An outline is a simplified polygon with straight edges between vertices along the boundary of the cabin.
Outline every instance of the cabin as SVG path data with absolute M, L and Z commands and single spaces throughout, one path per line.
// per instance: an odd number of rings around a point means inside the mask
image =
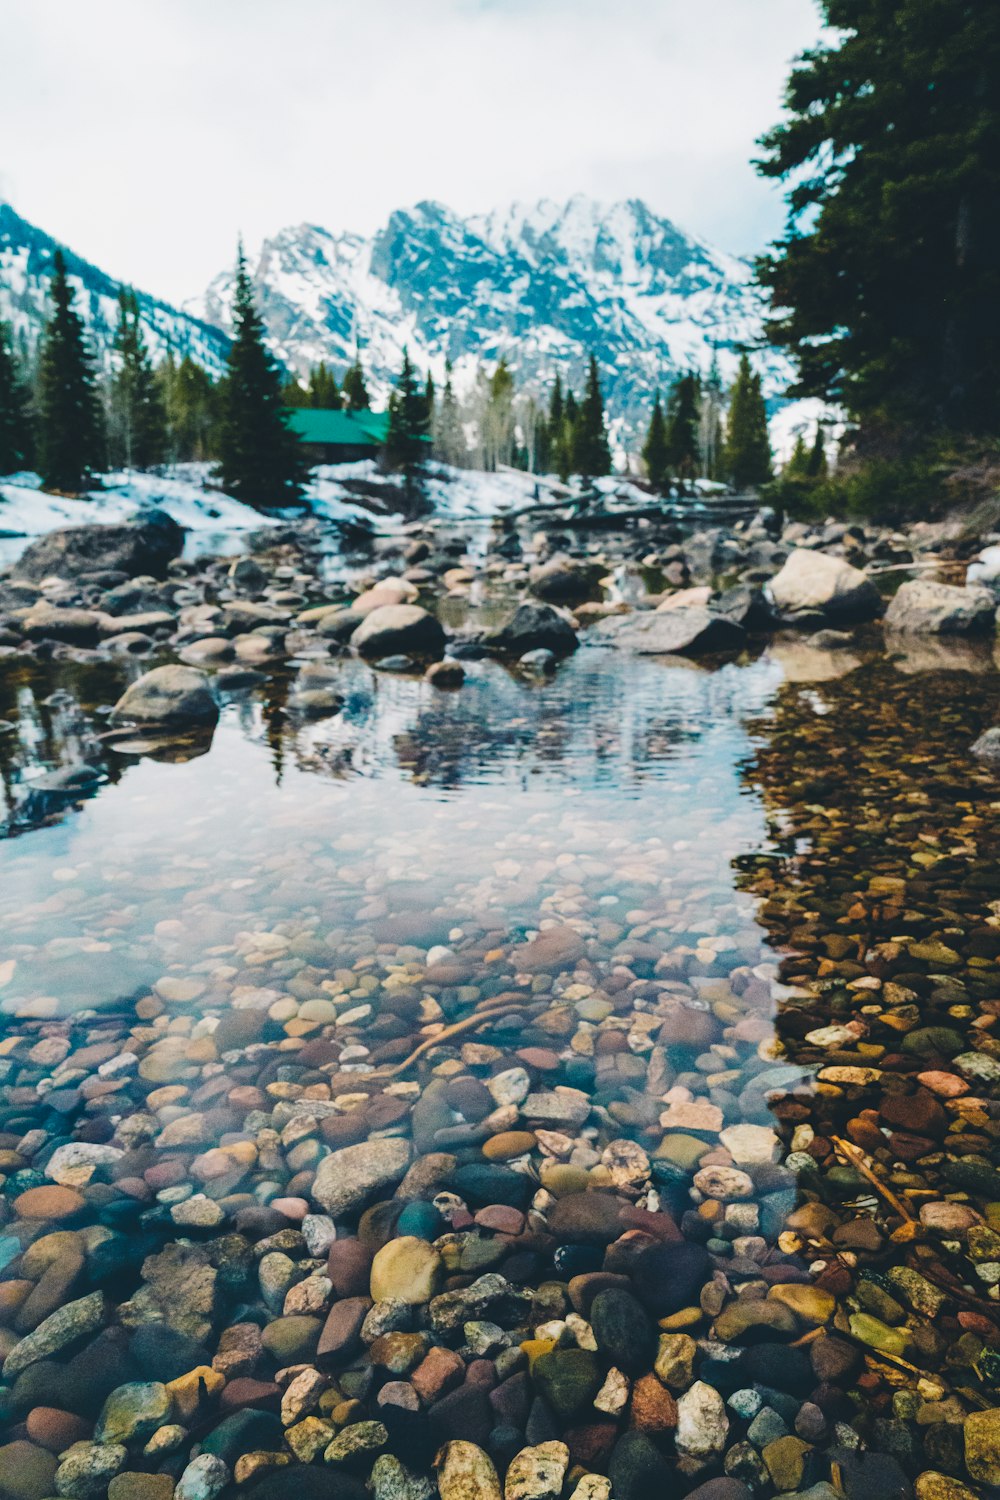
M 368 411 L 348 411 L 340 409 L 308 408 L 293 408 L 287 414 L 289 429 L 295 433 L 310 464 L 315 465 L 344 463 L 376 458 L 385 441 L 388 427 L 388 414 Z

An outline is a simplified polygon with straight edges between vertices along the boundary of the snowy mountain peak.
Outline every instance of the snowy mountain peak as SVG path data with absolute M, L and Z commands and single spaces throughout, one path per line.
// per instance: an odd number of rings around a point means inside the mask
M 56 249 L 63 248 L 68 275 L 98 358 L 106 362 L 117 320 L 119 283 L 24 219 L 7 202 L 0 202 L 0 320 L 10 325 L 16 343 L 30 351 L 36 346 L 49 315 L 49 286 Z M 157 361 L 171 351 L 178 357 L 189 354 L 216 375 L 223 369 L 230 340 L 220 328 L 173 307 L 148 294 L 136 292 L 146 344 Z
M 450 359 L 460 384 L 472 381 L 477 367 L 505 357 L 523 385 L 544 393 L 558 369 L 566 381 L 579 383 L 591 349 L 596 354 L 611 409 L 630 421 L 645 415 L 652 390 L 687 368 L 707 369 L 717 353 L 724 374 L 731 374 L 741 349 L 759 344 L 763 307 L 746 262 L 712 248 L 634 198 L 607 205 L 578 193 L 565 201 L 516 202 L 464 217 L 433 199 L 395 210 L 371 238 L 305 225 L 285 228 L 265 241 L 252 269 L 257 293 L 274 351 L 288 366 L 304 372 L 319 359 L 346 367 L 360 342 L 376 395 L 384 396 L 399 370 L 405 346 L 419 369 L 440 375 Z M 198 309 L 207 320 L 228 329 L 233 275 L 228 271 L 215 278 Z M 770 394 L 781 393 L 789 371 L 783 357 L 766 349 L 758 356 Z

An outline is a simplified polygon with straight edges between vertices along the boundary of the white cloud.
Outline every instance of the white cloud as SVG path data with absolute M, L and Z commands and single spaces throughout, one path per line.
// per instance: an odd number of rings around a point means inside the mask
M 735 251 L 756 251 L 781 225 L 780 198 L 748 165 L 756 137 L 777 118 L 788 60 L 819 34 L 814 0 L 439 0 L 86 0 L 35 0 L 4 9 L 5 78 L 0 97 L 0 187 L 20 212 L 114 274 L 175 300 L 193 294 L 231 257 L 238 229 L 251 244 L 284 224 L 304 221 L 372 231 L 392 208 L 431 196 L 467 213 L 513 198 L 564 197 L 579 190 L 607 199 L 638 195 L 685 226 Z

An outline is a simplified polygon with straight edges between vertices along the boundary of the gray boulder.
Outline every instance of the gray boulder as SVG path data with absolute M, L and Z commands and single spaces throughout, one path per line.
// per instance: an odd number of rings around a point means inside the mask
M 413 604 L 379 606 L 367 615 L 351 634 L 350 643 L 362 656 L 372 659 L 397 655 L 436 658 L 443 654 L 445 643 L 445 633 L 439 621 L 425 610 Z
M 136 522 L 116 525 L 79 526 L 52 531 L 29 544 L 13 568 L 16 577 L 38 580 L 50 576 L 75 577 L 82 573 L 101 571 L 119 571 L 133 577 L 145 574 L 162 577 L 171 561 L 181 554 L 185 531 L 165 512 L 157 509 L 149 512 Z
M 971 747 L 972 755 L 986 765 L 996 769 L 1000 769 L 1000 727 L 991 727 L 982 733 Z
M 575 631 L 564 617 L 549 605 L 522 603 L 506 622 L 486 635 L 483 642 L 487 649 L 498 654 L 522 657 L 525 653 L 538 649 L 550 650 L 557 658 L 567 656 L 577 649 L 578 641 Z
M 782 614 L 821 613 L 831 622 L 871 620 L 881 614 L 882 602 L 877 589 L 865 573 L 843 560 L 818 551 L 798 547 L 791 553 L 781 569 L 771 580 L 768 589 L 775 606 Z
M 112 724 L 132 723 L 170 726 L 187 725 L 212 726 L 218 720 L 218 707 L 203 673 L 191 667 L 178 665 L 169 665 L 152 669 L 132 683 L 114 707 L 111 717 Z
M 538 598 L 551 603 L 574 604 L 594 597 L 598 580 L 605 570 L 592 564 L 576 562 L 565 556 L 559 555 L 530 571 L 529 584 L 532 593 Z
M 995 627 L 996 600 L 987 588 L 979 586 L 959 587 L 928 579 L 916 579 L 903 583 L 889 605 L 885 617 L 886 628 L 906 633 L 923 633 L 943 635 L 981 635 L 991 633 Z
M 22 628 L 26 636 L 33 640 L 51 640 L 74 645 L 85 646 L 95 645 L 104 627 L 111 624 L 107 617 L 98 612 L 74 607 L 59 607 L 41 599 L 29 611 L 22 621 Z M 118 630 L 118 623 L 114 621 L 113 629 Z
M 645 612 L 623 617 L 610 617 L 598 623 L 591 634 L 613 646 L 644 655 L 672 655 L 697 656 L 723 653 L 740 649 L 746 641 L 746 633 L 739 623 L 700 606 L 688 606 L 675 609 Z

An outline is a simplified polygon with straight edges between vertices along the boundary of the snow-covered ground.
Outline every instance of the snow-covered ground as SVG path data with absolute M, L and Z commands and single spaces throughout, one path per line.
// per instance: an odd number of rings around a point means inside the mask
M 102 477 L 101 486 L 76 499 L 42 491 L 39 475 L 28 472 L 12 475 L 0 482 L 0 536 L 31 537 L 65 526 L 130 521 L 151 508 L 162 509 L 187 530 L 216 532 L 252 530 L 268 523 L 260 513 L 209 485 L 210 464 L 185 464 L 159 473 L 113 472 Z

